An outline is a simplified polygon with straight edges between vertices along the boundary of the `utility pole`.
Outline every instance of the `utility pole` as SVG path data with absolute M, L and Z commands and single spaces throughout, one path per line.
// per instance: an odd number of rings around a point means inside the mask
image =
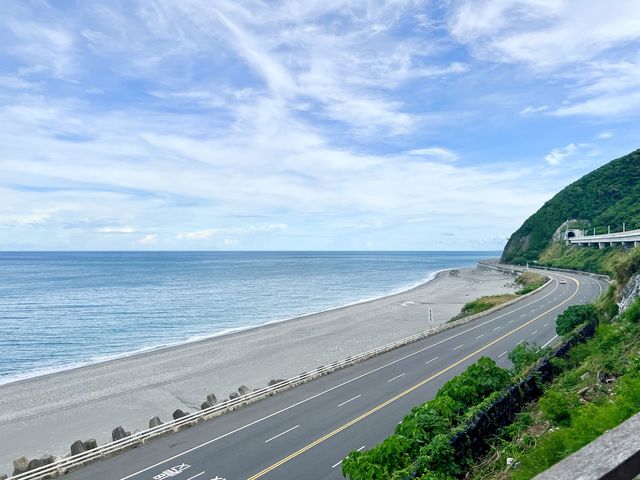
M 429 327 L 431 328 L 433 321 L 433 310 L 430 306 L 428 310 L 428 315 Z
M 611 228 L 609 224 L 608 229 L 608 234 L 612 233 L 611 232 Z
M 626 222 L 623 222 L 623 232 L 626 232 Z

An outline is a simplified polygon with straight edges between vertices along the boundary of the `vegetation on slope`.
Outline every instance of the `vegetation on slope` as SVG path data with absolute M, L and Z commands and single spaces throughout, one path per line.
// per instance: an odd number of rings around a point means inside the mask
M 524 272 L 516 278 L 515 283 L 521 288 L 514 294 L 507 294 L 483 296 L 470 302 L 465 303 L 460 313 L 449 321 L 453 321 L 482 312 L 499 305 L 503 304 L 520 296 L 531 292 L 539 288 L 546 283 L 548 279 L 543 275 L 531 272 Z
M 554 233 L 560 225 L 568 219 L 575 219 L 587 221 L 594 227 L 606 228 L 607 224 L 620 229 L 623 222 L 627 222 L 627 228 L 640 228 L 640 149 L 611 162 L 581 178 L 558 193 L 524 223 L 509 239 L 502 256 L 502 261 L 509 263 L 523 263 L 537 259 L 549 244 Z
M 560 242 L 554 242 L 544 250 L 540 257 L 539 265 L 587 271 L 609 275 L 620 285 L 624 284 L 630 277 L 632 271 L 640 271 L 640 248 L 626 249 L 622 247 L 610 247 L 602 249 L 570 246 L 566 246 Z
M 594 304 L 570 307 L 556 321 L 556 332 L 566 337 L 574 336 L 577 328 L 591 327 L 601 321 L 592 340 L 573 347 L 566 358 L 551 356 L 539 363 L 540 356 L 547 356 L 549 351 L 523 344 L 518 345 L 508 356 L 514 367 L 510 370 L 500 369 L 490 359 L 482 358 L 461 375 L 447 382 L 433 400 L 414 408 L 396 428 L 395 433 L 369 451 L 351 453 L 343 462 L 343 473 L 351 480 L 405 479 L 436 480 L 467 478 L 529 479 L 569 455 L 640 410 L 640 299 L 617 318 L 616 290 L 613 285 Z M 488 439 L 489 453 L 478 460 L 476 451 L 459 451 L 456 440 L 462 432 L 471 437 L 473 431 L 466 429 L 485 419 L 493 418 L 490 408 L 507 409 L 518 413 L 523 404 L 501 403 L 514 391 L 520 390 L 531 379 L 541 387 L 541 370 L 532 371 L 532 366 L 545 364 L 556 374 L 555 381 L 545 387 L 541 398 L 528 404 L 517 416 L 484 431 L 483 440 L 473 436 L 475 442 L 487 441 L 486 435 L 496 434 Z M 620 289 L 631 275 L 640 271 L 640 248 L 612 264 L 612 273 Z
M 521 413 L 513 424 L 501 430 L 493 441 L 490 453 L 476 463 L 472 470 L 474 479 L 495 478 L 521 480 L 532 478 L 595 439 L 607 430 L 613 428 L 640 410 L 640 299 L 622 317 L 618 322 L 601 324 L 592 340 L 571 350 L 561 367 L 564 371 L 550 386 L 538 402 L 533 402 Z M 515 459 L 511 466 L 507 465 L 506 458 Z

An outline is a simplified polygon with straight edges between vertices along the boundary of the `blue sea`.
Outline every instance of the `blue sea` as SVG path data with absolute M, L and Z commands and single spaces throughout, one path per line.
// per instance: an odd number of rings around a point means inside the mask
M 443 269 L 475 265 L 479 259 L 498 256 L 499 252 L 127 252 L 10 253 L 0 253 L 0 384 L 161 347 L 210 337 L 403 291 L 426 281 Z

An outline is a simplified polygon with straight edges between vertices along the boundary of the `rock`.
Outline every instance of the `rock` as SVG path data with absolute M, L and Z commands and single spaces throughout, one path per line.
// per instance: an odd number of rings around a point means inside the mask
M 115 441 L 120 440 L 127 437 L 131 435 L 131 433 L 124 430 L 125 429 L 121 426 L 117 426 L 112 432 L 112 440 Z
M 276 384 L 278 384 L 285 381 L 284 379 L 273 379 L 268 382 L 268 386 L 272 386 Z
M 14 476 L 26 472 L 29 464 L 29 460 L 25 457 L 23 456 L 19 458 L 14 460 L 13 463 L 14 469 L 13 474 Z
M 149 420 L 149 428 L 153 428 L 162 425 L 163 423 L 159 417 L 157 416 L 155 416 Z
M 202 403 L 200 408 L 202 409 L 200 410 L 205 410 L 211 407 L 212 405 L 207 401 L 206 401 Z
M 581 389 L 580 389 L 578 393 L 579 395 L 583 395 L 589 391 L 589 387 L 585 387 Z
M 8 478 L 6 474 L 0 474 L 0 480 L 7 480 L 7 478 Z
M 36 469 L 52 463 L 56 460 L 55 459 L 52 455 L 47 454 L 38 459 L 32 459 L 29 463 L 27 469 L 27 471 L 35 470 Z
M 239 394 L 236 392 L 231 392 L 229 395 L 229 399 L 232 400 L 233 400 L 239 397 Z
M 187 416 L 188 414 L 181 410 L 182 409 L 177 409 L 173 412 L 172 416 L 174 420 Z
M 90 450 L 98 448 L 97 447 L 97 441 L 94 439 L 89 439 L 83 443 L 86 450 Z
M 208 394 L 206 398 L 210 405 L 212 405 L 212 406 L 217 403 L 217 399 L 215 395 L 216 394 L 211 393 L 209 394 Z
M 620 295 L 619 312 L 621 314 L 632 304 L 634 303 L 636 299 L 640 297 L 640 273 L 631 277 L 627 283 L 623 288 Z
M 72 444 L 70 448 L 71 452 L 71 455 L 77 455 L 86 451 L 87 450 L 83 441 L 81 440 L 77 440 Z
M 506 465 L 509 466 L 513 465 L 515 461 L 515 458 L 510 457 L 506 459 Z
M 252 389 L 244 385 L 241 385 L 238 389 L 239 394 L 241 395 L 245 395 L 252 392 Z

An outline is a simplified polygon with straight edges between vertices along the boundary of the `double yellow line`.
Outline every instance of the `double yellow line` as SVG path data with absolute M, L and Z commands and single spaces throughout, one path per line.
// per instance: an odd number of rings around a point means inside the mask
M 482 352 L 516 332 L 524 328 L 557 308 L 573 299 L 578 293 L 580 286 L 579 280 L 561 275 L 558 276 L 572 280 L 576 283 L 576 291 L 564 301 L 539 315 L 531 320 L 517 327 L 498 338 L 486 344 L 480 348 L 443 369 L 424 379 L 413 386 L 398 394 L 364 413 L 339 427 L 314 441 L 252 476 L 247 480 L 255 480 L 267 474 L 293 459 L 299 456 L 325 441 L 350 427 L 387 406 L 412 392 Z

